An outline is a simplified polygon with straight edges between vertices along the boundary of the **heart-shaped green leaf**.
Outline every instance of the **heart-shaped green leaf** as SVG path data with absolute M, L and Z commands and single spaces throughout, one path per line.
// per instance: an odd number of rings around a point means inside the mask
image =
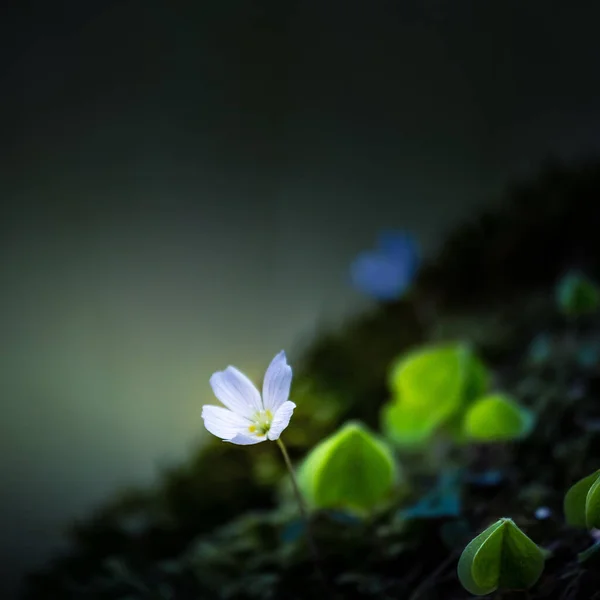
M 480 442 L 495 442 L 512 440 L 522 438 L 530 432 L 535 421 L 533 413 L 521 406 L 509 396 L 502 394 L 492 394 L 480 398 L 471 405 L 465 414 L 463 424 L 463 433 L 467 439 Z
M 473 595 L 486 595 L 499 588 L 507 590 L 523 590 L 532 587 L 538 580 L 544 568 L 544 554 L 540 548 L 518 528 L 511 519 L 500 519 L 471 541 L 461 555 L 458 566 L 458 575 L 462 585 Z
M 594 473 L 585 477 L 574 484 L 567 492 L 565 496 L 563 506 L 566 520 L 568 524 L 574 527 L 590 528 L 598 525 L 588 525 L 588 515 L 590 523 L 597 523 L 600 519 L 600 507 L 598 503 L 600 502 L 598 483 L 600 480 L 600 469 Z M 588 496 L 592 500 L 589 511 L 588 508 Z M 595 488 L 591 496 L 588 495 Z
M 372 434 L 359 422 L 349 422 L 331 436 L 316 446 L 309 454 L 299 470 L 300 485 L 311 506 L 315 508 L 332 508 L 343 509 L 365 514 L 390 497 L 399 475 L 393 456 L 387 445 Z
M 400 359 L 392 368 L 390 372 L 390 386 L 397 399 L 410 406 L 421 406 L 426 405 L 442 415 L 450 414 L 459 402 L 470 374 L 472 354 L 467 345 L 452 343 L 423 348 L 412 352 Z

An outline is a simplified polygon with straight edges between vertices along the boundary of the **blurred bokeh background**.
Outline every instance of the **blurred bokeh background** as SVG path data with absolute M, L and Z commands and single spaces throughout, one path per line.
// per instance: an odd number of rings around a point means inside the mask
M 123 485 L 152 482 L 159 465 L 177 462 L 206 435 L 200 417 L 201 404 L 211 400 L 210 373 L 232 363 L 258 378 L 273 354 L 284 347 L 292 359 L 321 323 L 335 323 L 368 303 L 348 283 L 348 264 L 383 226 L 410 230 L 420 238 L 426 254 L 435 250 L 446 232 L 478 206 L 493 205 L 506 182 L 534 170 L 550 155 L 567 158 L 594 153 L 600 143 L 600 47 L 597 42 L 598 5 L 509 0 L 408 0 L 401 2 L 286 1 L 158 2 L 141 1 L 31 2 L 6 3 L 0 11 L 0 118 L 1 294 L 0 543 L 3 597 L 10 597 L 22 572 L 45 561 L 61 543 L 65 523 L 90 511 Z

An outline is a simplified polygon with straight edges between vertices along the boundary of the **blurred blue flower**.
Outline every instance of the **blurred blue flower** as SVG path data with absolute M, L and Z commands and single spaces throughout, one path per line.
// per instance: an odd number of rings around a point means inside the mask
M 420 265 L 420 257 L 417 243 L 414 237 L 404 232 L 385 231 L 380 234 L 376 249 L 360 253 L 354 261 L 351 267 L 351 276 L 353 285 L 363 292 L 379 300 L 393 300 L 402 296 L 410 286 L 414 279 Z

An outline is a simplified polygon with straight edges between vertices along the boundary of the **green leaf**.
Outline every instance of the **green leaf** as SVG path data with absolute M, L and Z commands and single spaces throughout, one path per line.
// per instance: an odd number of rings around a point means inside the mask
M 466 381 L 466 370 L 467 362 L 470 357 L 468 349 L 463 344 L 446 344 L 441 346 L 430 347 L 414 351 L 403 357 L 392 367 L 390 374 L 390 385 L 398 400 L 412 407 L 426 405 L 436 411 L 439 415 L 445 416 L 453 411 L 458 403 Z
M 505 522 L 499 585 L 500 588 L 508 590 L 522 590 L 527 589 L 535 584 L 543 572 L 545 560 L 545 553 L 527 536 L 516 525 L 511 519 Z
M 468 439 L 480 442 L 492 442 L 512 440 L 521 438 L 527 435 L 531 430 L 535 421 L 533 413 L 521 406 L 509 396 L 502 394 L 493 394 L 482 397 L 469 408 L 464 417 L 463 426 L 464 435 Z
M 544 554 L 540 548 L 518 528 L 511 519 L 500 519 L 471 541 L 461 555 L 458 566 L 458 575 L 462 585 L 473 595 L 486 595 L 500 588 L 508 590 L 522 590 L 530 588 L 537 582 L 544 568 Z
M 475 595 L 486 595 L 498 588 L 498 572 L 499 561 L 496 556 L 501 548 L 501 532 L 499 539 L 497 533 L 502 527 L 501 519 L 485 530 L 470 542 L 464 550 L 459 560 L 457 571 L 460 582 L 466 590 Z M 491 543 L 485 547 L 489 539 Z
M 581 273 L 574 271 L 564 276 L 557 285 L 556 296 L 558 305 L 562 313 L 568 316 L 579 316 L 596 312 L 600 307 L 600 289 L 597 284 Z
M 393 456 L 389 448 L 366 429 L 360 422 L 349 422 L 331 436 L 316 446 L 309 454 L 299 470 L 299 483 L 311 506 L 315 508 L 332 508 L 343 509 L 360 513 L 367 513 L 390 497 L 399 475 Z
M 381 428 L 384 434 L 388 438 L 398 446 L 413 447 L 422 446 L 428 442 L 430 437 L 437 425 L 436 420 L 431 419 L 431 414 L 426 411 L 400 403 L 390 402 L 382 407 L 381 416 Z
M 563 505 L 566 521 L 570 526 L 584 528 L 588 527 L 587 522 L 587 503 L 588 493 L 591 489 L 600 479 L 600 469 L 594 473 L 585 477 L 574 484 L 567 492 L 565 496 Z M 594 506 L 597 507 L 596 500 L 598 492 L 594 491 Z M 596 508 L 596 515 L 600 511 Z M 591 520 L 594 520 L 591 513 Z
M 382 428 L 393 441 L 400 445 L 421 445 L 427 441 L 437 427 L 448 420 L 468 402 L 485 391 L 489 381 L 489 376 L 485 367 L 474 355 L 468 345 L 457 343 L 446 343 L 411 352 L 395 363 L 390 372 L 390 385 L 393 395 L 393 400 L 382 409 L 381 418 Z
M 589 489 L 586 499 L 585 512 L 586 524 L 588 529 L 600 528 L 600 475 Z
M 470 351 L 467 362 L 463 396 L 463 403 L 469 403 L 485 393 L 489 386 L 491 377 L 489 371 L 480 359 Z

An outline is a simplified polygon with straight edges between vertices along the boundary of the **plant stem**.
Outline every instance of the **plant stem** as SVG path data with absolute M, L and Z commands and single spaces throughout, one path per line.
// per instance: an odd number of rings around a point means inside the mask
M 280 448 L 287 468 L 291 478 L 293 488 L 302 518 L 305 524 L 306 539 L 314 560 L 316 569 L 326 586 L 329 585 L 321 567 L 319 554 L 311 531 L 310 520 L 308 514 L 290 458 L 285 445 L 280 437 L 276 441 Z

